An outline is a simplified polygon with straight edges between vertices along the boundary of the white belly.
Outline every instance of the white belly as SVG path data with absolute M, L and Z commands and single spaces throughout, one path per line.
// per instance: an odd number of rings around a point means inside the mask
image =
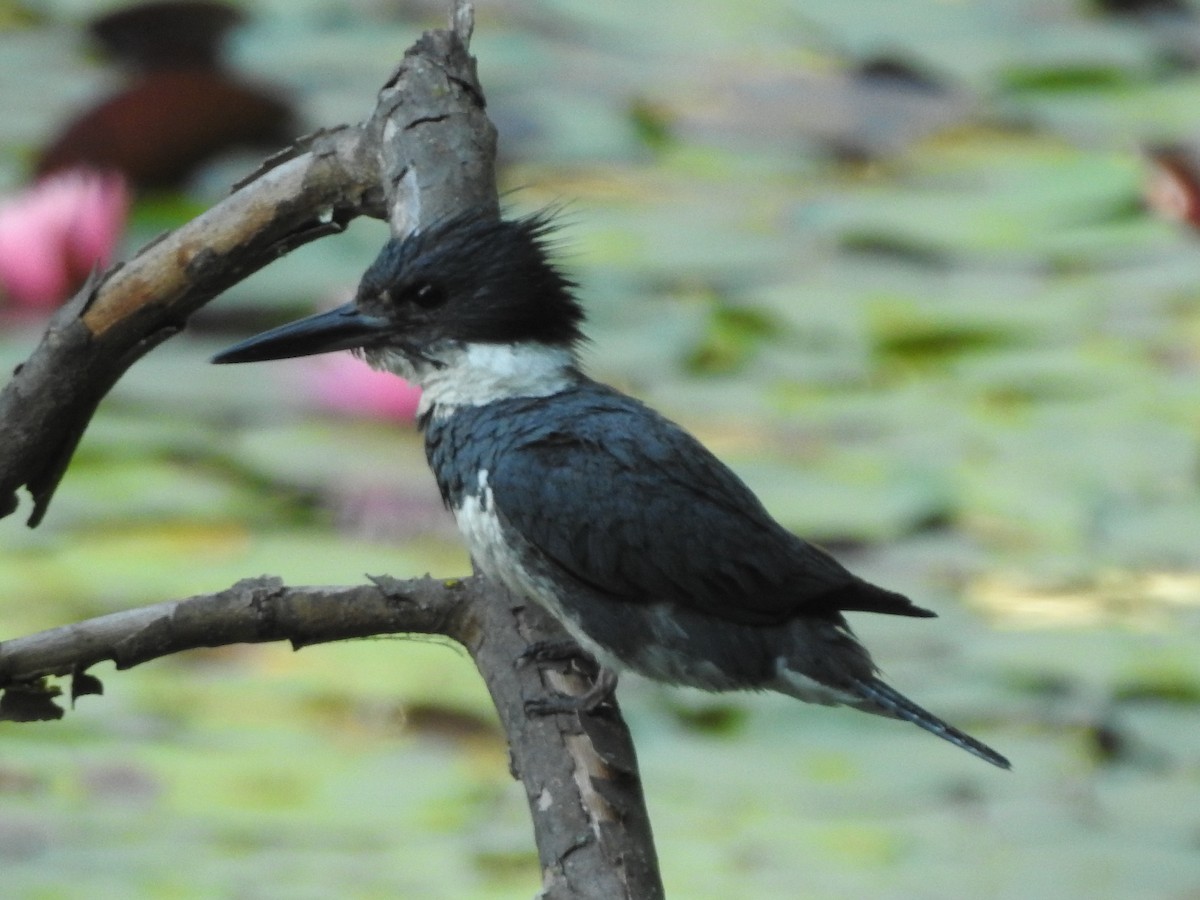
M 484 469 L 478 472 L 478 494 L 465 497 L 463 503 L 453 512 L 475 567 L 488 578 L 503 585 L 516 596 L 535 602 L 557 619 L 574 639 L 599 662 L 609 668 L 620 669 L 619 663 L 580 628 L 578 622 L 562 605 L 555 584 L 548 577 L 530 569 L 509 540 L 497 514 L 493 493 L 488 483 L 488 470 Z

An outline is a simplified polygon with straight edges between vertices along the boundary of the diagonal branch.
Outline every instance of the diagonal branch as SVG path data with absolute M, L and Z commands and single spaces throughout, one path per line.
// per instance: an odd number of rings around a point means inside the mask
M 358 214 L 388 218 L 397 234 L 469 207 L 494 208 L 498 205 L 494 176 L 495 132 L 484 111 L 483 93 L 464 39 L 470 33 L 470 15 L 461 12 L 456 19 L 458 30 L 429 32 L 420 38 L 382 88 L 374 112 L 364 123 L 320 132 L 274 158 L 208 212 L 151 243 L 132 258 L 90 281 L 54 318 L 40 343 L 0 395 L 0 518 L 18 509 L 18 490 L 24 485 L 34 500 L 29 526 L 38 525 L 98 404 L 133 362 L 182 329 L 190 315 L 225 289 L 303 243 L 337 231 Z
M 327 233 L 365 209 L 377 178 L 361 127 L 340 129 L 317 137 L 307 151 L 275 165 L 202 215 L 153 242 L 131 259 L 86 284 L 75 298 L 55 315 L 40 343 L 0 395 L 0 445 L 6 449 L 0 460 L 0 516 L 17 509 L 17 489 L 24 484 L 35 501 L 29 524 L 37 526 L 98 404 L 131 364 L 184 327 L 188 316 L 221 292 L 300 244 Z

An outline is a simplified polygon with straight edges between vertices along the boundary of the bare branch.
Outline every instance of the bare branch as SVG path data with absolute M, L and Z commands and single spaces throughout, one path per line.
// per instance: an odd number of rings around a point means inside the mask
M 546 671 L 520 661 L 529 642 L 564 636 L 541 610 L 514 603 L 483 579 L 375 579 L 372 586 L 286 588 L 277 577 L 242 580 L 225 591 L 119 612 L 0 643 L 0 690 L 28 699 L 44 691 L 39 679 L 54 675 L 81 676 L 91 666 L 111 659 L 120 670 L 187 649 L 286 640 L 298 648 L 316 643 L 394 633 L 445 634 L 466 647 L 487 684 L 509 741 L 513 774 L 522 779 L 533 818 L 546 898 L 657 898 L 663 896 L 648 819 L 644 806 L 632 740 L 615 704 L 589 715 L 529 716 L 524 702 L 551 689 L 579 694 L 587 687 L 576 675 Z
M 363 214 L 389 218 L 397 235 L 465 208 L 496 209 L 498 204 L 494 178 L 495 131 L 486 117 L 474 61 L 454 31 L 435 31 L 419 39 L 381 90 L 375 111 L 365 124 L 318 133 L 279 155 L 208 212 L 158 240 L 88 284 L 55 317 L 38 347 L 0 395 L 0 518 L 18 509 L 18 489 L 25 485 L 35 501 L 29 524 L 37 526 L 97 405 L 131 364 L 182 328 L 190 314 L 236 282 L 303 243 L 341 229 L 352 218 Z
M 121 670 L 167 655 L 196 648 L 289 640 L 297 649 L 310 644 L 396 632 L 458 634 L 463 582 L 441 582 L 429 578 L 400 583 L 386 595 L 372 585 L 341 588 L 286 588 L 278 578 L 245 579 L 225 591 L 117 612 L 0 643 L 0 688 L 50 675 L 73 675 L 104 661 L 112 661 Z

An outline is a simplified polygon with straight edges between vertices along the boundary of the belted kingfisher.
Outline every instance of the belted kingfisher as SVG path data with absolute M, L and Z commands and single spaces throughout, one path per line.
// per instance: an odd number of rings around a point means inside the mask
M 843 618 L 848 610 L 927 618 L 936 614 L 852 574 L 826 552 L 782 528 L 741 480 L 686 431 L 636 400 L 583 375 L 577 357 L 584 315 L 571 281 L 552 259 L 552 219 L 546 212 L 511 220 L 471 210 L 387 244 L 365 274 L 352 303 L 249 338 L 214 357 L 216 363 L 261 361 L 352 349 L 374 367 L 391 371 L 424 389 L 417 420 L 424 433 L 427 459 L 479 572 L 548 610 L 598 665 L 595 684 L 584 696 L 534 703 L 542 712 L 593 708 L 612 694 L 621 668 L 658 680 L 712 691 L 773 690 L 813 703 L 847 706 L 913 723 L 995 765 L 1010 768 L 1006 758 L 918 706 L 878 678 L 875 663 Z

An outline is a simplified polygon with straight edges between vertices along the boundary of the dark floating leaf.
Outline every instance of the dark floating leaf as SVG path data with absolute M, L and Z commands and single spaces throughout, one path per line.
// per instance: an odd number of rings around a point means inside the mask
M 1113 693 L 1115 700 L 1126 702 L 1154 701 L 1189 706 L 1200 704 L 1200 684 L 1181 672 L 1177 674 L 1165 673 L 1161 675 L 1130 681 L 1116 687 Z
M 1088 4 L 1101 14 L 1122 17 L 1144 18 L 1166 16 L 1179 16 L 1185 18 L 1191 18 L 1195 15 L 1186 0 L 1088 0 Z
M 31 683 L 9 685 L 0 696 L 0 721 L 25 722 L 57 720 L 63 718 L 64 712 L 52 699 L 62 694 L 59 688 L 48 683 L 46 678 Z
M 839 246 L 844 252 L 874 256 L 928 269 L 948 269 L 952 264 L 951 254 L 943 248 L 897 233 L 872 230 L 859 230 L 844 232 L 839 239 Z
M 1098 226 L 1129 223 L 1145 217 L 1146 205 L 1136 192 L 1132 191 L 1128 194 L 1114 199 L 1110 202 L 1093 206 L 1085 215 L 1072 220 L 1071 224 L 1078 224 L 1082 226 L 1094 225 Z
M 983 810 L 988 798 L 977 782 L 956 780 L 946 785 L 943 795 L 948 803 L 955 806 Z
M 908 522 L 905 533 L 910 535 L 943 532 L 953 527 L 956 521 L 955 511 L 951 506 L 940 504 L 923 510 L 920 515 L 915 516 Z
M 1127 766 L 1150 772 L 1160 773 L 1171 768 L 1173 764 L 1170 754 L 1162 748 L 1154 747 L 1140 740 L 1136 734 L 1105 717 L 1087 725 L 1085 730 L 1086 748 L 1096 763 L 1105 766 Z
M 538 864 L 537 852 L 521 848 L 512 850 L 496 849 L 479 850 L 475 853 L 473 859 L 476 868 L 483 874 L 495 878 L 522 876 Z
M 1009 687 L 1018 692 L 1030 695 L 1044 700 L 1057 702 L 1069 700 L 1080 688 L 1071 677 L 1055 672 L 1034 671 L 1013 671 L 1006 680 Z
M 718 736 L 729 736 L 735 734 L 744 725 L 747 715 L 746 710 L 733 704 L 723 703 L 707 703 L 694 707 L 673 707 L 672 714 L 686 729 L 695 732 Z
M 47 775 L 40 773 L 35 773 L 22 768 L 0 767 L 0 796 L 7 795 L 19 795 L 32 796 L 38 794 L 44 794 L 49 788 Z
M 780 325 L 773 317 L 759 309 L 718 302 L 710 313 L 705 335 L 694 349 L 688 354 L 685 364 L 688 371 L 699 374 L 727 374 L 737 371 L 750 361 L 764 341 L 779 333 Z
M 1022 342 L 1021 337 L 1003 323 L 956 321 L 921 314 L 881 304 L 870 316 L 870 335 L 875 359 L 884 366 L 906 368 L 937 368 L 975 354 L 1017 346 Z
M 451 708 L 442 704 L 417 702 L 407 705 L 402 712 L 405 729 L 429 737 L 454 742 L 489 740 L 502 741 L 503 737 L 492 719 L 470 712 Z
M 118 171 L 139 190 L 175 189 L 183 185 L 198 167 L 229 149 L 274 150 L 296 138 L 298 126 L 291 104 L 278 90 L 265 90 L 219 65 L 227 33 L 246 18 L 243 13 L 227 4 L 202 0 L 139 3 L 93 20 L 89 30 L 111 57 L 134 73 L 119 91 L 96 103 L 69 120 L 39 153 L 35 169 L 41 175 L 81 165 Z
M 813 86 L 802 93 L 805 128 L 832 159 L 843 165 L 871 172 L 878 163 L 900 156 L 922 139 L 972 120 L 975 115 L 975 104 L 970 92 L 942 77 L 936 76 L 920 64 L 894 52 L 884 52 L 853 61 L 841 76 Z M 823 109 L 826 117 L 815 119 L 812 114 Z
M 1009 344 L 1005 336 L 979 328 L 962 326 L 881 337 L 875 348 L 881 356 L 894 360 L 917 361 L 939 361 Z
M 638 96 L 630 102 L 627 112 L 635 133 L 641 144 L 649 149 L 657 152 L 667 149 L 676 142 L 673 127 L 672 117 L 668 109 L 661 104 Z
M 1087 728 L 1087 736 L 1089 740 L 1089 748 L 1097 761 L 1106 764 L 1116 763 L 1128 757 L 1130 752 L 1130 743 L 1127 736 L 1118 728 L 1110 722 L 1097 722 Z
M 1033 93 L 1061 93 L 1081 91 L 1113 90 L 1133 86 L 1138 80 L 1129 72 L 1116 66 L 1094 65 L 1065 65 L 1056 67 L 1012 69 L 1002 74 L 998 80 L 1002 90 L 1012 93 L 1028 92 Z
M 883 54 L 861 60 L 853 69 L 853 76 L 861 80 L 886 85 L 893 88 L 914 90 L 933 95 L 941 95 L 949 90 L 944 83 L 916 65 L 898 56 Z
M 140 3 L 98 17 L 89 23 L 88 31 L 114 59 L 132 67 L 146 69 L 196 67 L 215 68 L 219 63 L 225 39 L 229 31 L 246 19 L 243 13 L 223 3 L 200 0 L 176 0 L 176 2 Z

